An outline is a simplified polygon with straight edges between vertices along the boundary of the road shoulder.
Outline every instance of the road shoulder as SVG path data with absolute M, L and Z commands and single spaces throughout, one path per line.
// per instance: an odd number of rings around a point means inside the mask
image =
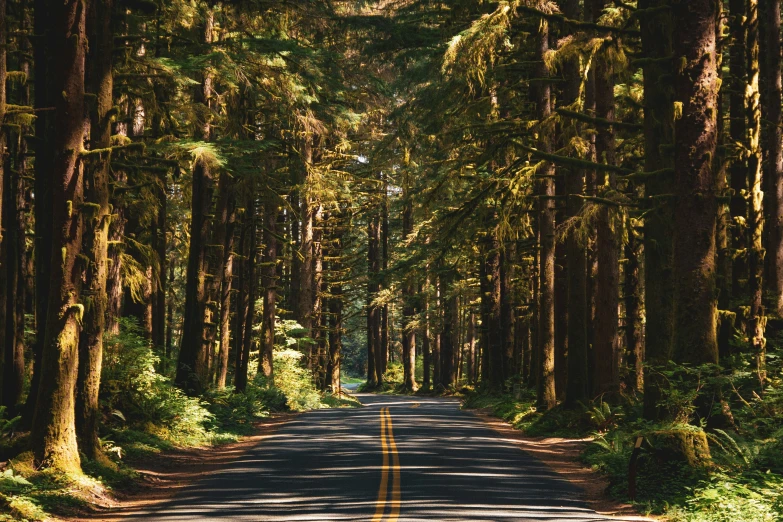
M 139 479 L 128 489 L 114 491 L 112 495 L 99 503 L 100 507 L 89 512 L 81 513 L 78 517 L 56 519 L 66 522 L 86 521 L 99 522 L 114 522 L 125 518 L 130 513 L 145 509 L 170 499 L 185 488 L 207 475 L 228 465 L 242 456 L 296 417 L 299 413 L 276 414 L 255 424 L 255 434 L 244 437 L 237 442 L 213 447 L 193 448 L 162 453 L 149 460 L 134 462 L 133 466 L 139 475 Z
M 590 508 L 602 515 L 620 517 L 624 520 L 655 521 L 664 519 L 640 515 L 633 506 L 611 499 L 607 494 L 608 480 L 596 471 L 585 466 L 579 461 L 579 457 L 591 439 L 571 439 L 556 437 L 531 437 L 525 435 L 502 420 L 491 415 L 491 409 L 470 409 L 463 410 L 471 413 L 480 419 L 505 439 L 512 441 L 519 446 L 521 450 L 536 457 L 551 469 L 565 478 L 583 492 L 582 498 Z

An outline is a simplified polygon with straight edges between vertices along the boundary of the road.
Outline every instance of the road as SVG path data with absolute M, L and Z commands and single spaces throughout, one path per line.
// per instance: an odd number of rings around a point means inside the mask
M 506 439 L 501 438 L 474 415 L 460 410 L 458 402 L 450 399 L 359 395 L 365 408 L 321 410 L 300 415 L 227 468 L 211 475 L 150 512 L 127 515 L 129 520 L 160 521 L 360 521 L 375 522 L 452 521 L 496 521 L 515 520 L 553 522 L 558 521 L 581 522 L 621 519 L 603 517 L 586 508 L 578 499 L 578 490 Z

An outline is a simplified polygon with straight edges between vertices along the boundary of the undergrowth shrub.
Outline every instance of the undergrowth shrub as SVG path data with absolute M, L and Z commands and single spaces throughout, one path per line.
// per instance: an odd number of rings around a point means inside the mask
M 104 348 L 100 397 L 107 425 L 116 428 L 134 427 L 150 433 L 158 438 L 177 445 L 197 445 L 211 442 L 214 436 L 208 430 L 215 419 L 204 401 L 188 396 L 173 384 L 170 379 L 157 373 L 158 358 L 134 321 L 121 318 L 120 334 L 107 336 Z
M 275 348 L 273 361 L 274 367 L 274 379 L 275 385 L 285 397 L 287 407 L 293 411 L 302 411 L 321 408 L 321 395 L 314 385 L 310 373 L 301 363 L 303 356 L 301 352 L 292 348 Z

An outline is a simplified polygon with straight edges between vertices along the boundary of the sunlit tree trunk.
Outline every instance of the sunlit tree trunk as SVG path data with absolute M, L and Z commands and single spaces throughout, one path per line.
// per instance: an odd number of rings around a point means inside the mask
M 82 333 L 80 338 L 77 395 L 77 433 L 81 450 L 88 459 L 95 459 L 102 455 L 101 443 L 98 437 L 99 409 L 99 392 L 107 303 L 106 285 L 108 249 L 108 232 L 110 221 L 109 186 L 111 153 L 107 150 L 111 145 L 111 112 L 113 105 L 113 90 L 112 53 L 113 35 L 111 22 L 113 9 L 113 0 L 93 0 L 90 5 L 88 24 L 90 39 L 93 44 L 89 56 L 88 89 L 97 99 L 96 109 L 90 111 L 90 155 L 85 166 L 85 201 L 83 251 L 87 259 L 84 279 L 83 300 L 85 307 L 82 322 Z
M 47 79 L 54 84 L 52 91 L 60 94 L 55 101 L 54 161 L 51 179 L 53 195 L 50 211 L 53 227 L 48 313 L 41 367 L 41 378 L 31 433 L 31 444 L 36 462 L 41 465 L 75 473 L 81 470 L 75 430 L 75 398 L 78 360 L 79 332 L 84 306 L 80 301 L 80 271 L 77 261 L 81 249 L 82 237 L 83 166 L 79 158 L 83 148 L 85 99 L 84 95 L 85 59 L 87 48 L 85 3 L 78 0 L 69 0 L 52 7 L 52 39 L 55 68 Z
M 540 248 L 539 271 L 539 301 L 538 312 L 539 316 L 537 362 L 537 402 L 542 408 L 551 409 L 556 405 L 556 397 L 554 373 L 555 355 L 555 337 L 554 333 L 555 323 L 554 293 L 555 261 L 555 207 L 554 202 L 555 190 L 553 178 L 554 168 L 549 162 L 537 171 L 541 178 L 538 182 L 538 196 Z M 549 78 L 549 72 L 544 62 L 545 56 L 549 49 L 549 29 L 547 20 L 541 20 L 537 37 L 536 58 L 540 63 L 538 67 L 538 78 Z M 537 119 L 541 125 L 551 115 L 550 85 L 542 81 L 536 90 Z M 551 138 L 542 127 L 539 131 L 539 148 L 546 152 L 551 151 Z
M 371 214 L 368 218 L 368 272 L 367 295 L 367 343 L 368 371 L 367 382 L 371 387 L 382 383 L 383 372 L 380 362 L 381 353 L 380 346 L 380 309 L 373 302 L 379 292 L 380 246 L 380 221 L 378 216 Z
M 764 336 L 766 321 L 764 314 L 762 301 L 763 293 L 764 247 L 762 240 L 764 225 L 762 178 L 761 121 L 761 112 L 759 86 L 759 0 L 747 0 L 747 44 L 746 48 L 747 68 L 746 102 L 748 129 L 748 150 L 749 196 L 750 201 L 748 265 L 749 271 L 750 309 L 748 327 L 750 339 L 756 362 L 756 370 L 759 381 L 762 387 L 766 380 L 765 360 L 766 356 L 766 340 Z M 778 142 L 778 149 L 783 145 Z

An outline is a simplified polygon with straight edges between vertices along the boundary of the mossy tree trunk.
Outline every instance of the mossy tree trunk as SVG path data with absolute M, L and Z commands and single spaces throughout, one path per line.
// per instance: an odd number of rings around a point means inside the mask
M 748 0 L 746 17 L 747 31 L 746 57 L 747 61 L 747 86 L 745 90 L 748 128 L 747 137 L 750 211 L 748 222 L 748 236 L 749 242 L 748 257 L 750 304 L 748 327 L 750 342 L 755 358 L 757 376 L 762 387 L 766 380 L 765 360 L 766 356 L 766 341 L 765 336 L 766 317 L 764 317 L 763 302 L 764 246 L 762 240 L 764 228 L 764 218 L 762 180 L 761 115 L 759 83 L 759 45 L 760 41 L 759 20 L 759 0 Z
M 92 43 L 88 57 L 89 69 L 87 74 L 89 93 L 96 95 L 97 105 L 90 112 L 90 148 L 94 151 L 85 163 L 85 200 L 83 249 L 86 265 L 84 273 L 82 333 L 80 337 L 77 394 L 77 433 L 81 450 L 88 459 L 95 459 L 103 455 L 98 433 L 98 424 L 100 415 L 98 399 L 101 371 L 107 304 L 106 282 L 107 278 L 108 234 L 111 217 L 111 209 L 109 201 L 109 184 L 111 153 L 108 149 L 111 145 L 111 110 L 113 106 L 113 86 L 112 53 L 113 37 L 112 24 L 113 0 L 93 0 L 90 4 L 88 23 L 89 38 Z
M 367 383 L 371 386 L 381 385 L 383 374 L 380 359 L 381 355 L 380 344 L 380 308 L 373 303 L 379 291 L 380 251 L 380 217 L 371 213 L 368 217 L 368 275 L 366 303 L 367 319 L 367 347 L 368 369 Z
M 75 426 L 75 397 L 78 361 L 80 323 L 84 309 L 81 299 L 79 255 L 82 243 L 83 166 L 80 159 L 83 149 L 85 102 L 85 58 L 87 46 L 85 1 L 69 0 L 52 6 L 52 47 L 48 51 L 55 54 L 53 74 L 48 77 L 53 84 L 52 92 L 63 93 L 55 99 L 54 161 L 51 180 L 53 193 L 50 217 L 53 231 L 48 313 L 38 395 L 31 433 L 31 443 L 36 463 L 68 472 L 80 472 L 80 465 Z
M 719 362 L 716 333 L 717 307 L 715 286 L 716 270 L 716 242 L 715 237 L 717 213 L 716 180 L 713 162 L 716 150 L 717 132 L 718 58 L 716 54 L 717 27 L 719 0 L 674 0 L 673 5 L 674 33 L 674 56 L 681 57 L 679 70 L 675 80 L 675 101 L 682 106 L 681 117 L 675 122 L 675 186 L 677 197 L 677 210 L 675 218 L 673 280 L 674 284 L 674 359 L 682 363 L 700 364 Z
M 555 203 L 554 168 L 551 163 L 545 163 L 539 170 L 538 193 L 539 237 L 540 248 L 539 269 L 538 330 L 537 369 L 537 402 L 540 407 L 551 409 L 556 405 L 555 372 L 555 313 L 554 302 L 555 280 Z M 539 126 L 539 149 L 551 153 L 552 137 L 547 135 L 545 120 L 551 116 L 551 86 L 543 80 L 536 89 L 536 109 Z M 537 37 L 536 60 L 541 63 L 538 67 L 538 79 L 544 79 L 550 77 L 545 62 L 545 56 L 549 49 L 549 29 L 547 20 L 541 20 Z
M 745 88 L 747 72 L 745 50 L 747 42 L 747 27 L 745 19 L 746 15 L 747 0 L 729 0 L 729 20 L 731 40 L 729 69 L 731 81 L 731 87 L 729 91 L 729 109 L 730 113 L 729 126 L 730 139 L 732 143 L 747 143 L 746 106 Z M 746 251 L 747 245 L 747 191 L 748 187 L 747 160 L 745 156 L 741 155 L 734 159 L 730 168 L 730 184 L 732 191 L 730 209 L 733 225 L 732 249 L 735 253 L 732 270 L 731 297 L 739 297 L 745 289 L 748 277 L 748 268 Z

